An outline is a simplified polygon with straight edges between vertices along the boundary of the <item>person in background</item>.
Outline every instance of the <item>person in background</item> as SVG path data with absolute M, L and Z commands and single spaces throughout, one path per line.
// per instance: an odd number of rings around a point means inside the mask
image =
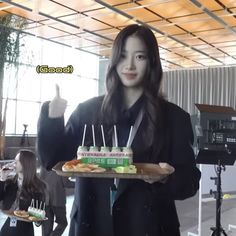
M 27 211 L 30 205 L 32 200 L 44 203 L 46 196 L 46 187 L 45 183 L 40 180 L 37 176 L 36 171 L 36 156 L 32 151 L 24 149 L 20 149 L 15 158 L 15 176 L 12 178 L 8 178 L 6 173 L 4 173 L 4 166 L 1 170 L 0 193 L 0 199 L 2 202 L 2 210 L 8 210 L 12 211 L 17 210 L 23 210 Z M 34 230 L 32 222 L 28 222 L 17 220 L 13 217 L 8 217 L 1 229 L 0 236 L 17 236 L 21 235 L 28 236 L 34 236 Z
M 80 104 L 71 115 L 65 127 L 63 115 L 66 107 L 66 101 L 60 97 L 58 87 L 56 97 L 51 101 L 43 104 L 38 123 L 38 149 L 41 162 L 47 169 L 51 169 L 57 162 L 70 160 L 76 157 L 77 147 L 82 144 L 84 126 L 87 125 L 87 129 L 84 146 L 93 146 L 93 138 L 91 126 L 95 126 L 96 146 L 103 146 L 102 135 L 100 128 L 103 124 L 107 146 L 114 146 L 112 140 L 113 126 L 117 127 L 118 146 L 125 146 L 129 135 L 130 126 L 136 124 L 136 130 L 133 130 L 133 138 L 131 145 L 133 152 L 133 161 L 141 163 L 159 163 L 166 168 L 175 169 L 173 173 L 163 181 L 150 181 L 130 179 L 119 179 L 114 204 L 110 202 L 110 190 L 114 184 L 113 179 L 89 178 L 76 178 L 75 189 L 75 197 L 71 213 L 70 236 L 180 236 L 179 222 L 175 205 L 175 200 L 182 200 L 194 196 L 199 187 L 200 172 L 196 166 L 192 145 L 193 141 L 193 133 L 189 114 L 176 105 L 165 100 L 161 93 L 162 69 L 157 41 L 152 31 L 146 26 L 133 24 L 126 27 L 121 30 L 114 41 L 110 62 L 106 78 L 107 93 L 103 96 L 92 98 Z
M 66 187 L 70 187 L 70 188 L 74 187 L 74 184 L 65 177 L 60 176 L 55 173 L 57 172 L 52 171 L 48 171 L 44 168 L 41 165 L 40 170 L 40 177 L 47 185 L 48 192 L 49 198 L 46 205 L 46 213 L 48 220 L 43 222 L 42 225 L 42 235 L 45 236 L 61 236 L 65 230 L 68 224 L 66 214 Z M 57 224 L 57 225 L 54 229 L 54 219 Z

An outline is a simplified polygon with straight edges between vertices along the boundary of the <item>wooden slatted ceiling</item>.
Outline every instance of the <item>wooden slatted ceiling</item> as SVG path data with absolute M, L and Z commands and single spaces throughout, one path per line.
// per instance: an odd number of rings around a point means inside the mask
M 127 25 L 138 22 L 142 22 L 149 25 L 152 29 L 157 39 L 160 49 L 160 53 L 164 70 L 173 69 L 195 67 L 202 67 L 232 65 L 236 65 L 236 0 L 139 0 L 135 1 L 123 0 L 82 0 L 76 1 L 68 0 L 12 0 L 12 1 L 0 1 L 0 15 L 11 13 L 28 19 L 29 23 L 24 31 L 31 34 L 85 51 L 104 57 L 109 57 L 111 53 L 112 42 L 120 30 Z

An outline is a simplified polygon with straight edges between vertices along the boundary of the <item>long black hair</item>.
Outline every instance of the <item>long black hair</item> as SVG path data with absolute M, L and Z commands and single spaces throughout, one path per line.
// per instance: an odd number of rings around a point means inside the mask
M 35 153 L 31 151 L 26 149 L 20 149 L 17 154 L 19 154 L 19 160 L 22 166 L 23 177 L 23 181 L 21 190 L 21 194 L 25 197 L 34 196 L 35 193 L 41 194 L 43 197 L 45 194 L 46 188 L 46 184 L 37 177 L 37 165 Z
M 106 85 L 107 93 L 105 96 L 102 107 L 102 119 L 104 123 L 113 124 L 117 123 L 119 118 L 122 106 L 122 84 L 116 70 L 116 67 L 120 60 L 122 52 L 125 42 L 129 36 L 133 36 L 137 37 L 146 45 L 147 49 L 148 62 L 148 67 L 146 77 L 144 81 L 144 104 L 143 108 L 147 117 L 147 128 L 143 135 L 148 137 L 147 141 L 153 145 L 154 137 L 159 131 L 159 133 L 162 126 L 162 114 L 160 104 L 162 97 L 160 90 L 161 82 L 163 73 L 160 58 L 158 45 L 155 36 L 152 31 L 147 26 L 134 24 L 126 27 L 119 32 L 114 42 L 112 52 L 110 63 L 107 73 L 106 80 Z

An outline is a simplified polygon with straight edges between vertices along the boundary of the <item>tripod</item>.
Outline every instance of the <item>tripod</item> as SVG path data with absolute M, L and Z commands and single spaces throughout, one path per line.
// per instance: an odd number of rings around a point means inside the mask
M 221 225 L 221 211 L 222 197 L 221 180 L 221 173 L 223 169 L 225 172 L 225 166 L 222 165 L 220 160 L 218 160 L 217 169 L 216 167 L 217 177 L 211 177 L 212 180 L 215 180 L 215 183 L 217 187 L 217 191 L 214 191 L 214 193 L 211 189 L 210 194 L 214 194 L 214 196 L 216 200 L 216 225 L 215 227 L 211 227 L 211 229 L 213 232 L 211 236 L 219 236 L 223 234 L 225 236 L 227 236 L 226 232 L 224 230 Z
M 25 146 L 25 142 L 27 141 L 27 146 L 30 146 L 29 139 L 27 131 L 27 127 L 28 125 L 27 124 L 23 124 L 24 128 L 23 135 L 22 133 L 21 139 L 20 146 Z

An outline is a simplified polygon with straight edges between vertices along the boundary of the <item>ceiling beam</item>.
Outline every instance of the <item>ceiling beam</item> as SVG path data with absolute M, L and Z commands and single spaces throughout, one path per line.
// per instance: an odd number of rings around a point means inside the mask
M 96 56 L 101 57 L 101 55 L 90 51 L 87 51 L 86 49 L 75 47 L 72 46 L 62 42 L 56 41 L 52 39 L 46 38 L 42 36 L 38 36 L 32 33 L 24 31 L 25 30 L 18 29 L 3 25 L 0 24 L 0 31 L 3 28 L 11 29 L 13 31 L 19 32 L 26 35 L 39 38 L 40 39 L 44 40 L 57 44 L 71 48 L 73 48 L 77 50 L 82 51 L 87 53 L 92 54 Z
M 204 52 L 198 49 L 193 46 L 191 46 L 185 43 L 177 38 L 173 36 L 163 32 L 156 28 L 142 21 L 141 21 L 130 15 L 121 10 L 117 9 L 103 1 L 99 0 L 94 0 L 94 1 L 107 8 L 123 16 L 128 18 L 129 19 L 134 21 L 139 24 L 146 26 L 153 30 L 153 31 L 158 33 L 179 43 L 180 44 L 193 50 L 210 58 L 211 59 L 216 61 L 224 65 L 224 63 L 216 58 L 215 58 Z M 191 60 L 190 58 L 189 60 Z
M 68 22 L 64 21 L 60 19 L 49 15 L 39 11 L 35 14 L 37 14 L 39 15 L 55 21 L 72 27 L 76 29 L 81 29 L 85 32 L 93 35 L 107 40 L 112 42 L 113 41 L 112 39 L 107 37 L 94 32 L 86 29 L 84 27 L 83 29 L 80 27 L 74 24 L 72 24 Z M 34 13 L 32 9 L 29 8 L 19 4 L 11 1 L 12 0 L 4 0 L 1 2 L 5 2 L 9 4 L 19 8 L 27 11 L 30 12 Z
M 201 3 L 196 0 L 188 0 L 203 11 L 209 16 L 220 24 L 227 30 L 228 30 L 232 33 L 236 35 L 236 30 L 228 25 L 228 24 L 215 14 L 207 8 L 202 5 Z

